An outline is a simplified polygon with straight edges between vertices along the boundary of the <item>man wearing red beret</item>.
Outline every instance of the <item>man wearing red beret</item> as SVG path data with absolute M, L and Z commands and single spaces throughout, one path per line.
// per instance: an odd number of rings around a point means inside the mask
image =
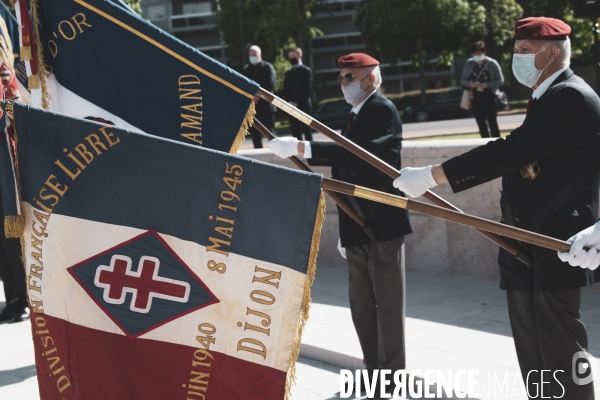
M 514 30 L 516 40 L 512 68 L 515 78 L 533 90 L 525 121 L 505 139 L 497 139 L 438 165 L 421 168 L 406 168 L 393 184 L 412 197 L 417 197 L 438 184 L 449 183 L 455 193 L 502 176 L 503 189 L 501 199 L 502 221 L 510 225 L 564 240 L 596 221 L 598 217 L 598 180 L 600 169 L 600 100 L 592 89 L 569 69 L 571 28 L 559 19 L 531 17 L 517 21 Z M 523 378 L 528 386 L 529 398 L 550 398 L 593 400 L 594 393 L 586 350 L 588 346 L 586 329 L 580 320 L 580 288 L 600 281 L 600 272 L 571 267 L 559 259 L 554 251 L 515 241 L 521 250 L 519 260 L 501 248 L 499 257 L 501 288 L 507 291 L 508 309 L 516 350 Z
M 339 216 L 340 251 L 347 260 L 349 271 L 349 294 L 352 317 L 363 352 L 365 366 L 371 372 L 376 369 L 404 370 L 405 364 L 404 322 L 405 317 L 404 296 L 404 236 L 412 232 L 406 211 L 401 209 L 348 196 L 348 204 L 369 223 L 367 229 L 362 228 L 340 209 Z M 338 80 L 347 103 L 353 106 L 346 126 L 342 130 L 342 135 L 396 168 L 401 166 L 402 127 L 397 108 L 377 91 L 381 83 L 379 61 L 363 53 L 353 53 L 339 58 L 338 64 L 341 69 Z M 285 158 L 298 154 L 307 158 L 310 165 L 332 166 L 332 178 L 382 191 L 397 194 L 389 177 L 336 143 L 330 142 L 300 141 L 294 138 L 278 138 L 268 143 L 276 155 Z

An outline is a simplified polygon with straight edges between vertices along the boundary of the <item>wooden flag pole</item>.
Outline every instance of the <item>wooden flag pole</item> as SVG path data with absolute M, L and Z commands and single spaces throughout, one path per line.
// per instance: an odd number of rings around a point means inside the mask
M 345 212 L 362 228 L 365 228 L 367 226 L 367 222 L 357 215 L 355 211 L 346 203 L 335 193 L 331 191 L 324 189 L 324 192 Z M 271 140 L 277 137 L 263 125 L 258 119 L 254 118 L 253 126 L 264 136 L 268 139 Z M 300 169 L 307 172 L 312 172 L 310 168 L 306 165 L 296 156 L 293 156 L 288 158 Z
M 331 139 L 357 156 L 366 161 L 386 174 L 394 179 L 400 176 L 400 171 L 386 163 L 382 160 L 337 133 L 305 113 L 276 96 L 260 87 L 257 95 L 292 116 Z M 502 238 L 488 232 L 477 230 L 483 235 L 508 251 L 514 256 L 519 256 L 520 250 Z M 453 205 L 432 192 L 428 190 L 423 196 L 438 206 L 453 210 L 459 212 L 463 212 Z
M 350 184 L 332 179 L 324 178 L 321 188 L 358 197 L 401 208 L 442 219 L 464 225 L 472 228 L 507 237 L 556 251 L 569 252 L 571 245 L 567 242 L 518 228 L 493 221 L 437 206 L 371 189 Z

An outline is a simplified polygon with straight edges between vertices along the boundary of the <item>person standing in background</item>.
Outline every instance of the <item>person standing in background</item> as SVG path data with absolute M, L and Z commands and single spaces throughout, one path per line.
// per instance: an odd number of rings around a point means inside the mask
M 249 48 L 249 64 L 245 65 L 243 71 L 243 75 L 259 84 L 261 88 L 273 93 L 276 81 L 276 72 L 272 64 L 263 60 L 260 47 L 254 45 Z M 256 108 L 256 114 L 255 118 L 259 120 L 268 130 L 275 134 L 277 133 L 274 128 L 276 107 L 267 101 L 259 101 L 260 97 L 255 95 L 253 100 Z M 262 148 L 262 135 L 253 127 L 249 129 L 255 149 L 256 148 Z
M 310 68 L 302 63 L 302 49 L 298 47 L 288 52 L 288 58 L 293 67 L 286 72 L 284 82 L 284 99 L 292 105 L 296 107 L 308 115 L 312 115 L 312 72 Z M 311 128 L 290 115 L 289 117 L 290 126 L 293 136 L 299 140 L 303 140 L 302 136 L 303 132 L 306 140 L 311 141 L 312 137 Z
M 378 369 L 389 369 L 393 372 L 406 369 L 405 334 L 405 273 L 404 236 L 413 233 L 406 210 L 348 196 L 345 201 L 369 223 L 365 229 L 361 227 L 343 211 L 338 210 L 340 239 L 338 249 L 347 262 L 349 270 L 349 297 L 351 314 L 363 353 L 365 366 L 371 376 Z M 402 125 L 397 109 L 391 101 L 378 92 L 382 80 L 379 61 L 364 53 L 353 53 L 338 58 L 339 71 L 338 82 L 347 103 L 353 107 L 341 135 L 396 168 L 401 167 Z M 268 143 L 274 154 L 283 158 L 298 155 L 305 157 L 311 166 L 331 166 L 333 178 L 356 185 L 363 186 L 393 194 L 400 194 L 392 187 L 393 179 L 335 142 L 301 141 L 292 137 L 275 138 Z
M 498 89 L 504 82 L 502 71 L 497 61 L 485 55 L 486 50 L 485 43 L 481 41 L 477 41 L 471 45 L 470 49 L 473 57 L 467 60 L 464 67 L 461 82 L 462 86 L 471 90 L 473 94 L 472 105 L 474 116 L 478 125 L 480 134 L 482 138 L 490 137 L 491 130 L 491 137 L 500 137 L 500 133 L 497 121 L 497 112 L 495 102 L 495 94 Z

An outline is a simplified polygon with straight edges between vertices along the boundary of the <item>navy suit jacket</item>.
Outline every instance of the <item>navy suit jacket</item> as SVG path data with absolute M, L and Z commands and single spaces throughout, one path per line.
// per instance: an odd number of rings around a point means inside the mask
M 397 108 L 387 98 L 376 92 L 365 102 L 348 130 L 344 128 L 341 133 L 348 139 L 394 167 L 401 169 L 402 126 Z M 332 166 L 332 178 L 393 194 L 400 194 L 392 185 L 393 179 L 336 143 L 311 141 L 312 157 L 308 161 L 311 166 Z M 373 229 L 379 242 L 389 240 L 412 233 L 407 211 L 402 209 L 357 198 L 357 203 Z M 338 210 L 340 236 L 343 247 L 351 247 L 369 243 L 371 240 L 364 230 L 342 210 Z
M 563 240 L 594 224 L 598 217 L 598 172 L 600 168 L 600 99 L 587 83 L 568 69 L 559 75 L 545 93 L 537 100 L 532 103 L 524 123 L 505 139 L 497 139 L 443 163 L 443 168 L 454 192 L 458 192 L 502 176 L 503 192 L 503 220 L 512 225 Z M 538 290 L 557 290 L 585 286 L 600 281 L 600 269 L 593 271 L 576 268 L 560 261 L 555 251 L 514 241 L 533 256 L 533 268 L 529 268 L 501 249 L 499 257 L 501 276 L 501 288 L 512 290 L 525 290 L 533 287 Z M 591 176 L 577 190 L 570 190 L 570 184 L 584 176 Z M 548 207 L 552 203 L 560 205 L 555 207 Z M 556 209 L 548 214 L 547 208 Z

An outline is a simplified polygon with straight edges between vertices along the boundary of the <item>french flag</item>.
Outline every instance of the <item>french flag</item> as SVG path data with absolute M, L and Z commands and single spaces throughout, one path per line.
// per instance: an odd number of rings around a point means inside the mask
M 21 210 L 25 220 L 23 242 L 40 399 L 90 400 L 241 399 L 280 400 L 289 396 L 303 325 L 306 321 L 324 211 L 320 175 L 287 169 L 208 149 L 38 109 L 17 103 L 13 106 L 18 143 L 16 165 L 20 184 Z

